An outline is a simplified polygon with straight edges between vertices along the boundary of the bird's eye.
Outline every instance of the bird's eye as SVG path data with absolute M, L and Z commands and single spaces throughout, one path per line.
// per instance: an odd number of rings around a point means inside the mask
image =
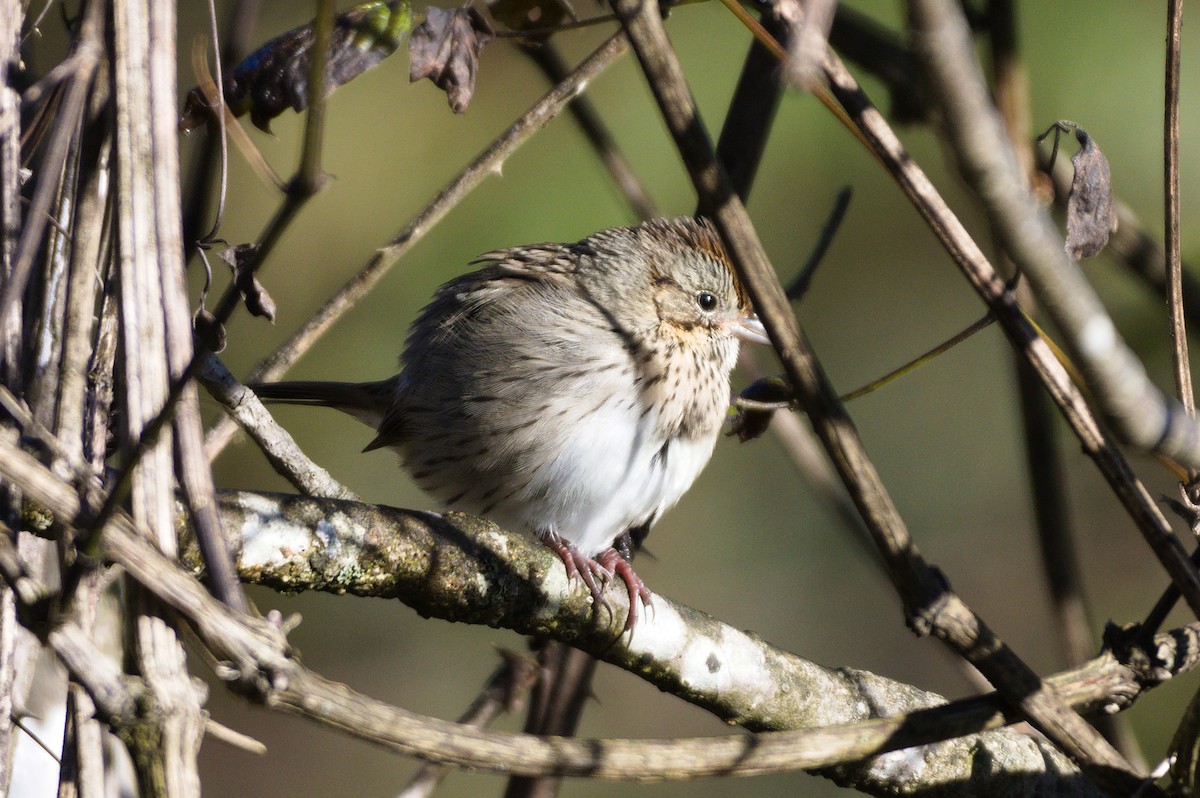
M 712 292 L 703 291 L 696 294 L 696 301 L 699 307 L 705 311 L 712 311 L 718 306 L 718 298 Z

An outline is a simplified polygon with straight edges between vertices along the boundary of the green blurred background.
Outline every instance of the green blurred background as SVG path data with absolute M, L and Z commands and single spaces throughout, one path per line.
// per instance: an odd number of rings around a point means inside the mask
M 639 570 L 655 591 L 692 605 L 817 662 L 866 669 L 956 698 L 974 689 L 939 643 L 910 635 L 894 593 L 869 554 L 805 483 L 772 436 L 747 445 L 724 440 L 694 490 L 656 527 Z M 972 606 L 1032 665 L 1047 674 L 1065 667 L 1050 620 L 1030 519 L 1010 352 L 998 330 L 989 329 L 915 374 L 851 404 L 853 419 L 918 544 Z M 856 192 L 847 219 L 798 314 L 838 389 L 852 390 L 955 333 L 982 314 L 982 306 L 917 215 L 862 147 L 809 95 L 785 96 L 749 208 L 773 262 L 786 280 L 803 262 L 839 188 L 849 184 Z M 260 277 L 279 307 L 275 325 L 241 315 L 230 327 L 225 360 L 240 376 L 285 338 L 473 156 L 546 89 L 545 81 L 524 55 L 498 40 L 482 56 L 476 98 L 465 116 L 455 116 L 430 82 L 408 85 L 408 56 L 401 52 L 331 97 L 325 140 L 325 169 L 336 179 L 301 212 Z M 572 120 L 564 114 L 534 138 L 395 267 L 379 288 L 294 368 L 291 377 L 361 381 L 393 374 L 407 326 L 435 288 L 487 249 L 536 241 L 577 239 L 595 230 L 634 221 Z M 1116 191 L 1156 228 L 1161 224 L 1161 74 L 1165 11 L 1152 3 L 1025 3 L 1020 24 L 1037 128 L 1064 117 L 1085 127 L 1109 155 Z M 523 651 L 526 641 L 512 633 L 425 620 L 397 602 L 252 591 L 260 608 L 304 615 L 292 638 L 307 665 L 372 696 L 414 711 L 449 718 L 461 713 L 495 665 L 497 646 Z M 392 795 L 416 764 L 298 720 L 250 706 L 214 683 L 208 706 L 214 718 L 264 741 L 271 751 L 264 760 L 208 740 L 200 756 L 208 795 Z M 1144 615 L 1167 581 L 1091 465 L 1063 432 L 1074 519 L 1096 620 L 1132 621 Z M 631 56 L 626 56 L 587 91 L 666 215 L 690 213 L 695 197 Z M 430 507 L 388 452 L 358 453 L 372 433 L 338 413 L 285 407 L 277 414 L 311 456 L 369 501 L 409 507 Z M 603 664 L 580 734 L 602 738 L 729 734 L 722 722 Z M 750 37 L 723 7 L 713 2 L 673 10 L 667 25 L 714 136 L 738 74 Z M 1161 304 L 1103 254 L 1086 266 L 1124 333 L 1165 387 L 1167 326 Z M 570 782 L 565 796 L 827 795 L 841 792 L 825 780 L 795 774 L 749 780 L 646 785 Z M 254 241 L 281 199 L 232 154 L 224 239 Z M 1193 97 L 1197 27 L 1184 25 L 1183 177 L 1184 256 L 1196 255 L 1188 223 L 1196 195 L 1200 114 Z M 1150 760 L 1160 758 L 1196 680 L 1182 679 L 1157 690 L 1128 713 Z M 928 129 L 906 129 L 902 139 L 987 249 L 987 231 Z M 287 491 L 254 447 L 240 440 L 218 462 L 219 485 Z M 303 118 L 290 112 L 273 122 L 274 135 L 250 134 L 278 171 L 289 176 L 297 162 Z M 263 41 L 312 17 L 308 3 L 268 3 L 254 41 Z M 181 92 L 194 83 L 186 56 L 194 34 L 208 30 L 203 3 L 181 8 Z M 502 778 L 456 772 L 440 795 L 500 794 Z M 590 51 L 607 32 L 593 29 L 556 38 L 573 61 Z M 1154 494 L 1176 492 L 1170 477 L 1145 458 L 1134 458 Z M 853 3 L 896 28 L 904 21 L 898 4 Z M 195 151 L 203 132 L 183 140 L 185 158 Z M 865 79 L 867 91 L 886 107 L 880 85 Z M 498 726 L 519 729 L 519 717 Z

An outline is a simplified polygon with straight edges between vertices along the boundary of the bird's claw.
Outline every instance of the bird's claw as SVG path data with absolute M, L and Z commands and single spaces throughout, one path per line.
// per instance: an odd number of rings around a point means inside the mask
M 639 616 L 638 603 L 639 598 L 648 609 L 651 605 L 651 594 L 641 578 L 637 575 L 629 561 L 614 548 L 609 548 L 599 554 L 595 561 L 607 574 L 606 581 L 614 576 L 619 576 L 625 584 L 628 592 L 629 600 L 629 611 L 624 629 L 631 632 L 636 624 Z
M 605 549 L 594 558 L 583 554 L 574 545 L 557 535 L 543 535 L 543 542 L 562 559 L 569 578 L 578 578 L 587 586 L 596 604 L 607 608 L 611 611 L 611 607 L 603 592 L 608 582 L 617 576 L 625 583 L 629 598 L 629 609 L 624 630 L 632 632 L 639 618 L 638 599 L 647 607 L 651 607 L 651 593 L 626 559 L 614 548 Z

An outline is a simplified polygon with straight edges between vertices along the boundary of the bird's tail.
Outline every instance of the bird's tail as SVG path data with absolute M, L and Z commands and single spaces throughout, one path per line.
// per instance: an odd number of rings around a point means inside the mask
M 298 381 L 263 383 L 251 383 L 246 386 L 252 390 L 265 402 L 331 407 L 343 411 L 374 428 L 378 428 L 393 401 L 397 388 L 395 378 L 381 381 L 358 383 L 314 381 Z

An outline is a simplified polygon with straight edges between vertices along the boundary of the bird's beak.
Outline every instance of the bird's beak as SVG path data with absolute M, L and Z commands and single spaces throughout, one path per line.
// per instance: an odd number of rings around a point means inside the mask
M 735 337 L 746 342 L 770 346 L 771 342 L 761 322 L 756 315 L 739 319 L 735 324 L 732 331 Z

